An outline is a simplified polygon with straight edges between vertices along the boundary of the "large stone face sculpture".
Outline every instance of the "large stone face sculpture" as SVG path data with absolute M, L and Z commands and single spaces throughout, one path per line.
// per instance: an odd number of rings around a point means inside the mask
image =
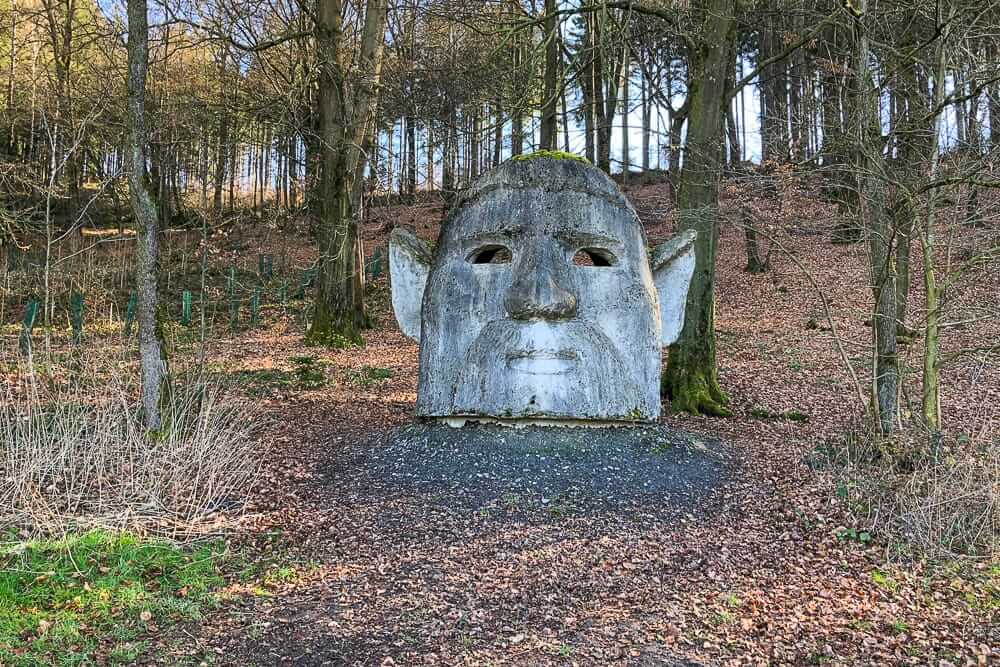
M 660 414 L 659 382 L 662 346 L 674 342 L 681 329 L 687 291 L 694 268 L 693 233 L 684 233 L 647 255 L 645 235 L 634 211 L 615 184 L 601 171 L 580 161 L 540 157 L 508 162 L 482 177 L 465 192 L 444 223 L 433 256 L 425 242 L 400 227 L 392 232 L 389 252 L 393 308 L 403 333 L 420 342 L 417 415 L 424 417 L 606 422 L 654 421 Z

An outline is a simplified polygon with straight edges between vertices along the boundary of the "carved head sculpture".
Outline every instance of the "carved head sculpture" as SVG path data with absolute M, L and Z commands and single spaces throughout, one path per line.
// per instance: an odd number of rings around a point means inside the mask
M 645 235 L 635 212 L 613 182 L 602 171 L 577 160 L 539 157 L 510 161 L 482 177 L 463 194 L 444 223 L 433 256 L 424 242 L 402 228 L 393 229 L 389 250 L 393 308 L 403 333 L 420 342 L 418 416 L 615 422 L 656 420 L 660 412 L 659 383 L 662 346 L 674 342 L 681 329 L 686 296 L 694 267 L 694 233 L 684 233 L 647 255 Z

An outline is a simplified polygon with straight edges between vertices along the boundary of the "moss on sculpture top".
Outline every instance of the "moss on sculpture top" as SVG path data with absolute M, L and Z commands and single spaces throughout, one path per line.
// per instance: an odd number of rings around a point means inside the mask
M 512 161 L 524 161 L 541 158 L 546 158 L 560 160 L 571 160 L 590 164 L 586 158 L 568 152 L 555 150 L 540 150 L 532 153 L 517 155 L 511 158 Z

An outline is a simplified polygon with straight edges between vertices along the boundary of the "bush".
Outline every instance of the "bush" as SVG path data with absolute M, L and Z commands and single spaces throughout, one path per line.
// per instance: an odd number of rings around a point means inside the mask
M 960 554 L 995 558 L 1000 555 L 1000 447 L 993 445 L 980 450 L 968 450 L 917 470 L 902 480 L 895 493 L 897 521 L 903 536 L 926 552 L 942 551 L 950 555 Z
M 1000 556 L 1000 447 L 995 443 L 978 443 L 968 440 L 945 443 L 930 443 L 918 437 L 881 439 L 869 434 L 856 433 L 818 451 L 813 462 L 832 466 L 835 478 L 836 494 L 856 517 L 861 528 L 895 541 L 899 550 L 905 553 L 949 557 L 964 556 L 994 558 Z
M 22 369 L 19 386 L 27 389 L 15 395 L 9 385 L 7 400 L 0 408 L 0 440 L 5 444 L 0 454 L 0 523 L 14 526 L 27 534 L 56 534 L 95 527 L 172 536 L 195 530 L 198 523 L 217 511 L 238 508 L 249 494 L 257 474 L 260 457 L 254 454 L 253 429 L 257 420 L 247 405 L 232 401 L 220 387 L 197 379 L 175 385 L 165 402 L 165 427 L 154 434 L 145 430 L 137 404 L 137 373 L 105 362 L 103 372 L 80 373 L 92 384 L 39 381 L 32 369 Z

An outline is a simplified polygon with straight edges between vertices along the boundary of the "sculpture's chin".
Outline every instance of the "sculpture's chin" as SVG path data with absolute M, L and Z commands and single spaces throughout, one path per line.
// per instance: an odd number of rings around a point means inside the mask
M 459 415 L 479 415 L 500 418 L 536 418 L 621 420 L 645 418 L 641 411 L 643 393 L 633 377 L 626 372 L 615 345 L 600 331 L 579 321 L 553 323 L 542 321 L 520 322 L 500 319 L 487 325 L 468 351 L 454 391 L 452 413 Z

